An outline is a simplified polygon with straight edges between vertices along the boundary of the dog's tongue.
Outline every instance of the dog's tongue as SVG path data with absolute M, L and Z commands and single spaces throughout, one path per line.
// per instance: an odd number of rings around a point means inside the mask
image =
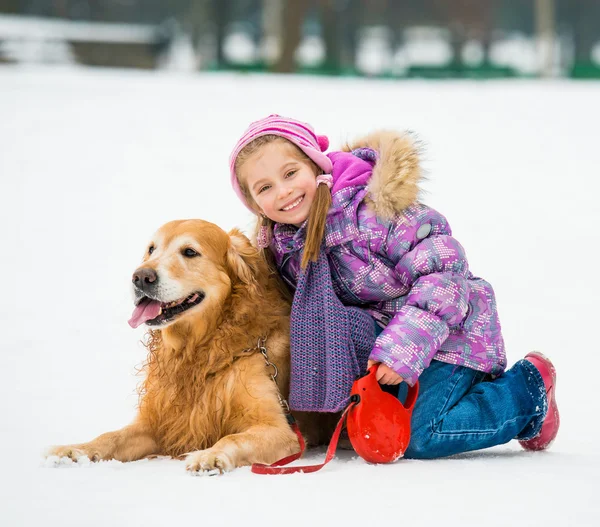
M 138 304 L 134 310 L 131 319 L 127 322 L 132 328 L 136 328 L 147 321 L 155 318 L 159 315 L 161 308 L 160 302 L 148 298 L 146 298 Z

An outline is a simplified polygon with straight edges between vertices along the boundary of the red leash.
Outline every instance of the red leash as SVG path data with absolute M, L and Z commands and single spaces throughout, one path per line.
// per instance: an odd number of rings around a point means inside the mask
M 297 435 L 300 446 L 300 452 L 284 458 L 270 465 L 256 463 L 252 465 L 251 471 L 256 474 L 288 474 L 300 472 L 307 473 L 315 472 L 321 469 L 333 459 L 336 451 L 342 426 L 349 411 L 357 402 L 351 400 L 350 404 L 345 409 L 336 427 L 327 450 L 325 461 L 321 464 L 289 467 L 282 467 L 298 459 L 303 455 L 305 448 L 305 443 L 295 419 L 288 413 L 288 420 L 292 428 Z
M 377 365 L 373 365 L 366 374 L 356 380 L 353 385 L 349 403 L 341 415 L 328 447 L 325 460 L 322 464 L 306 466 L 282 467 L 300 458 L 304 452 L 305 444 L 297 424 L 291 414 L 287 413 L 288 422 L 297 435 L 300 445 L 300 452 L 282 459 L 271 465 L 253 464 L 251 469 L 254 474 L 287 474 L 301 472 L 309 473 L 318 471 L 333 459 L 336 451 L 342 426 L 346 422 L 349 439 L 356 453 L 367 462 L 376 464 L 393 462 L 402 457 L 410 442 L 410 423 L 413 409 L 418 396 L 419 384 L 409 387 L 404 404 L 395 396 L 382 390 L 376 378 Z M 286 404 L 285 408 L 289 413 L 289 408 Z M 349 413 L 354 407 L 355 411 Z

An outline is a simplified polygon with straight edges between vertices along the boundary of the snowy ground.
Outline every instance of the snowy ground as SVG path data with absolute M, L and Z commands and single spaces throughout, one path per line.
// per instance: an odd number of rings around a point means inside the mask
M 404 82 L 232 75 L 179 76 L 151 73 L 82 69 L 30 69 L 0 67 L 0 267 L 4 297 L 1 308 L 3 379 L 0 385 L 0 443 L 6 456 L 1 472 L 1 525 L 117 526 L 196 524 L 235 525 L 369 525 L 383 523 L 421 525 L 599 525 L 600 507 L 597 497 L 599 460 L 596 388 L 598 279 L 594 278 L 598 259 L 598 135 L 600 83 L 561 82 Z M 251 219 L 229 189 L 227 169 L 228 150 L 249 121 L 273 112 L 300 117 L 329 135 L 333 146 L 374 128 L 408 128 L 417 131 L 428 146 L 426 164 L 430 174 L 425 201 L 445 213 L 469 255 L 472 271 L 490 280 L 496 289 L 510 364 L 532 349 L 540 349 L 555 360 L 559 374 L 558 395 L 564 425 L 551 452 L 524 454 L 516 443 L 446 460 L 399 462 L 390 466 L 370 466 L 345 451 L 319 474 L 275 477 L 256 476 L 244 468 L 221 477 L 193 478 L 185 474 L 183 462 L 164 459 L 55 469 L 45 468 L 40 454 L 48 445 L 84 441 L 128 423 L 135 411 L 135 368 L 146 356 L 139 342 L 144 330 L 131 330 L 126 322 L 132 310 L 128 280 L 151 233 L 166 220 L 198 216 L 225 227 L 248 226 Z M 308 456 L 313 463 L 323 457 L 319 451 Z

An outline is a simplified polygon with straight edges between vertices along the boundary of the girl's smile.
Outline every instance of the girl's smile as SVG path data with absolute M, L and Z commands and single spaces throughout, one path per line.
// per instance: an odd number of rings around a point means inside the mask
M 317 173 L 313 163 L 303 157 L 296 147 L 287 141 L 281 140 L 266 144 L 247 159 L 240 170 L 252 197 L 258 206 L 261 212 L 274 222 L 300 226 L 308 217 L 317 190 L 316 179 Z
M 303 201 L 304 197 L 305 196 L 301 196 L 298 198 L 289 205 L 284 206 L 281 210 L 288 212 L 289 211 L 293 210 Z

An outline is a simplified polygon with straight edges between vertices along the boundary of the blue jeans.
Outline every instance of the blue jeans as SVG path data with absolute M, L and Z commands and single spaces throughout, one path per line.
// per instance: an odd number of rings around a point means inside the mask
M 419 378 L 420 391 L 411 418 L 411 439 L 404 457 L 418 459 L 437 458 L 490 447 L 506 443 L 512 439 L 528 439 L 538 435 L 547 410 L 547 399 L 544 385 L 540 373 L 530 362 L 522 360 L 498 377 L 492 380 L 488 374 L 465 367 L 433 360 Z M 402 401 L 406 391 L 406 386 L 403 382 L 397 392 Z

